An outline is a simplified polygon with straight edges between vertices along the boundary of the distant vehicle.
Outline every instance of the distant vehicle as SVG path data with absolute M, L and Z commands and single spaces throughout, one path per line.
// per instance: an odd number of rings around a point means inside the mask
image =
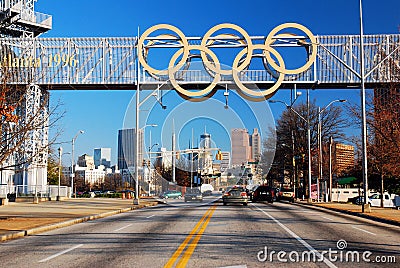
M 204 193 L 206 191 L 210 191 L 210 192 L 214 191 L 214 187 L 210 184 L 202 184 L 200 188 L 201 192 Z
M 252 196 L 251 201 L 256 202 L 262 201 L 266 201 L 270 203 L 273 203 L 275 194 L 275 192 L 274 188 L 266 185 L 261 185 L 257 187 L 252 194 Z
M 400 207 L 400 197 L 393 194 L 391 195 L 387 192 L 383 194 L 383 206 L 387 208 L 395 208 L 399 209 Z M 381 198 L 382 200 L 381 194 L 377 193 L 372 195 L 368 198 L 368 203 L 373 207 L 380 207 L 381 205 Z
M 281 188 L 279 194 L 279 199 L 282 200 L 289 200 L 290 202 L 294 202 L 294 190 L 291 188 Z
M 172 190 L 168 190 L 170 191 L 166 191 L 161 194 L 160 197 L 164 199 L 172 198 L 177 199 L 181 199 L 182 197 L 182 193 L 180 191 Z
M 188 188 L 186 191 L 184 198 L 185 202 L 191 201 L 195 201 L 202 202 L 203 200 L 203 196 L 201 192 L 198 188 Z
M 357 197 L 350 198 L 349 197 L 348 202 L 350 202 L 354 204 L 359 205 L 363 204 L 364 198 L 364 196 L 355 196 Z
M 242 187 L 233 187 L 228 191 L 224 193 L 222 198 L 223 204 L 223 205 L 227 205 L 229 203 L 240 203 L 244 205 L 245 206 L 247 206 L 248 202 L 248 197 L 246 191 L 246 189 Z
M 97 196 L 98 196 L 102 194 L 102 191 L 96 190 L 97 191 L 93 191 L 96 197 Z
M 113 194 L 116 192 L 112 190 L 106 190 L 102 192 L 104 193 L 102 194 Z

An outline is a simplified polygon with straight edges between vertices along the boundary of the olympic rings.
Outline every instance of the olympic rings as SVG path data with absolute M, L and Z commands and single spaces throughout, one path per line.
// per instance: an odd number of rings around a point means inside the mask
M 166 24 L 161 24 L 155 25 L 146 30 L 139 39 L 138 44 L 138 58 L 140 63 L 147 72 L 154 77 L 161 75 L 168 75 L 169 80 L 173 87 L 182 95 L 200 100 L 209 95 L 221 79 L 221 75 L 227 76 L 232 75 L 234 82 L 240 91 L 249 96 L 260 97 L 267 99 L 275 93 L 282 83 L 286 75 L 293 74 L 300 74 L 310 68 L 315 61 L 317 54 L 317 44 L 316 39 L 312 32 L 303 25 L 296 23 L 284 23 L 274 28 L 265 39 L 264 44 L 253 44 L 252 39 L 245 30 L 234 24 L 228 23 L 224 23 L 215 26 L 208 30 L 201 40 L 201 45 L 190 45 L 188 40 L 181 30 L 174 26 Z M 308 45 L 311 49 L 307 62 L 301 67 L 294 69 L 286 69 L 284 61 L 281 55 L 271 46 L 280 38 L 295 38 L 298 36 L 290 33 L 277 34 L 285 28 L 292 28 L 304 32 L 309 40 L 309 43 L 303 42 L 304 47 Z M 181 70 L 184 65 L 188 63 L 192 54 L 190 54 L 190 50 L 198 50 L 205 69 L 213 78 L 212 83 L 203 90 L 193 91 L 187 90 L 181 87 L 177 81 L 175 76 L 177 71 Z M 276 79 L 275 84 L 268 89 L 257 91 L 247 88 L 241 80 L 239 73 L 248 68 L 253 57 L 260 57 L 260 55 L 254 55 L 253 50 L 262 50 L 264 61 L 269 64 L 268 69 L 272 68 L 278 73 L 272 76 Z M 147 63 L 148 50 L 154 45 L 157 38 L 163 39 L 170 38 L 179 43 L 179 50 L 174 53 L 169 62 L 168 70 L 159 70 L 152 67 Z M 236 56 L 231 70 L 222 70 L 217 56 L 209 47 L 213 45 L 218 38 L 232 38 L 242 46 L 245 46 Z M 154 36 L 145 46 L 144 41 L 150 39 L 148 35 L 158 30 L 168 30 L 173 32 L 177 35 L 167 34 L 162 34 L 154 38 Z M 241 37 L 230 33 L 220 34 L 213 37 L 211 35 L 222 29 L 230 29 L 240 33 Z M 179 61 L 175 62 L 181 57 Z
M 165 24 L 159 24 L 151 27 L 144 32 L 140 38 L 138 44 L 138 52 L 139 61 L 143 66 L 146 70 L 153 74 L 164 75 L 168 74 L 168 70 L 159 70 L 155 69 L 148 65 L 142 53 L 144 45 L 144 40 L 153 32 L 160 29 L 167 29 L 174 32 L 179 36 L 184 49 L 183 56 L 181 60 L 179 61 L 178 65 L 184 64 L 189 55 L 189 51 L 188 47 L 189 47 L 188 41 L 183 33 L 176 27 L 171 25 Z
M 252 42 L 250 37 L 245 30 L 244 30 L 240 27 L 234 24 L 227 23 L 223 23 L 215 26 L 210 29 L 204 36 L 201 42 L 201 46 L 204 47 L 213 43 L 214 42 L 211 42 L 207 43 L 208 39 L 210 38 L 213 33 L 221 29 L 230 29 L 228 28 L 235 30 L 240 33 L 241 33 L 245 40 L 247 45 L 248 53 L 247 55 L 251 55 L 246 57 L 245 61 L 241 63 L 240 68 L 241 66 L 242 70 L 249 65 L 251 60 L 252 46 Z M 205 66 L 214 71 L 215 72 L 212 67 L 205 63 L 207 58 L 206 57 L 204 52 L 201 52 L 201 56 L 203 60 Z M 220 74 L 227 75 L 231 75 L 231 71 L 229 70 L 221 70 Z M 223 37 L 228 35 L 220 35 L 216 37 Z
M 271 57 L 269 53 L 265 54 L 267 60 L 271 65 L 274 68 L 280 73 L 289 74 L 298 74 L 303 72 L 307 70 L 314 62 L 317 56 L 316 39 L 313 35 L 312 32 L 302 25 L 295 23 L 284 23 L 274 28 L 267 37 L 265 43 L 266 46 L 270 46 L 275 42 L 273 39 L 274 35 L 281 30 L 287 28 L 296 28 L 306 33 L 310 40 L 312 48 L 312 51 L 308 61 L 303 66 L 293 70 L 288 70 L 277 65 Z M 294 36 L 291 34 L 282 34 L 275 36 L 275 38 L 284 37 L 290 36 L 290 37 Z
M 204 47 L 197 45 L 191 45 L 188 50 L 199 50 L 210 55 L 213 61 L 214 66 L 212 67 L 216 74 L 211 84 L 207 87 L 205 89 L 194 92 L 183 89 L 177 82 L 175 78 L 175 73 L 180 69 L 181 65 L 175 65 L 175 63 L 178 58 L 183 52 L 184 48 L 179 49 L 172 57 L 169 64 L 168 71 L 169 78 L 171 83 L 177 91 L 187 96 L 192 97 L 200 97 L 209 94 L 215 86 L 219 82 L 221 74 L 220 73 L 221 69 L 220 68 L 219 61 L 217 57 L 211 50 L 206 47 Z M 209 64 L 207 57 L 205 63 Z M 211 64 L 207 66 L 212 66 Z

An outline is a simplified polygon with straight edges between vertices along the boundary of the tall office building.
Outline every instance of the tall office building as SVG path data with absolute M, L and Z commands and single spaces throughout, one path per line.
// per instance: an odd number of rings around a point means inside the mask
M 345 175 L 345 172 L 350 169 L 354 167 L 354 146 L 339 143 L 335 143 L 335 145 L 333 149 L 333 155 L 334 157 L 333 162 L 336 172 L 337 176 Z
M 230 152 L 223 151 L 222 153 L 221 151 L 222 157 L 222 158 L 220 166 L 220 171 L 223 172 L 228 169 L 230 168 Z
M 205 173 L 212 173 L 213 166 L 213 156 L 211 150 L 207 150 L 211 148 L 212 141 L 211 143 L 211 135 L 207 133 L 205 133 L 200 136 L 200 142 L 199 147 L 200 149 L 204 149 L 204 151 L 200 152 L 200 159 L 199 163 L 200 165 L 200 169 Z
M 238 166 L 247 163 L 248 160 L 251 152 L 250 145 L 249 135 L 247 129 L 240 129 L 236 128 L 231 130 L 231 140 L 232 158 L 231 162 L 232 166 Z
M 131 168 L 135 166 L 135 150 L 136 144 L 135 135 L 135 129 L 123 129 L 118 131 L 118 157 L 117 162 L 119 169 L 126 169 Z M 138 152 L 139 162 L 140 166 L 143 161 L 143 130 L 140 128 L 138 132 L 139 136 L 139 148 Z
M 251 150 L 251 160 L 254 161 L 259 161 L 261 152 L 261 138 L 257 128 L 254 128 L 253 131 L 253 135 L 252 133 L 250 142 Z
M 238 166 L 246 163 L 250 161 L 255 161 L 259 160 L 261 153 L 261 147 L 262 147 L 260 134 L 257 128 L 253 129 L 253 134 L 250 135 L 246 129 L 231 129 L 231 148 L 232 146 L 231 165 L 234 166 Z
M 95 166 L 93 157 L 86 154 L 82 154 L 84 155 L 78 157 L 78 159 L 77 163 L 79 167 L 85 167 L 90 170 L 96 169 L 95 168 Z
M 94 151 L 94 163 L 96 168 L 98 168 L 98 166 L 102 165 L 106 168 L 110 168 L 111 166 L 111 148 L 95 148 Z

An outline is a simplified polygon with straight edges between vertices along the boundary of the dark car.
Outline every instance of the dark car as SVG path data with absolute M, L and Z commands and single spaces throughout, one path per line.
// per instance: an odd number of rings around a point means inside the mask
M 191 188 L 187 189 L 184 197 L 184 201 L 186 202 L 191 201 L 195 201 L 202 202 L 203 200 L 203 196 L 201 192 L 198 188 Z
M 247 206 L 248 202 L 248 197 L 246 191 L 243 187 L 233 187 L 228 191 L 224 193 L 222 198 L 223 204 L 223 205 L 227 205 L 229 203 L 240 203 L 244 205 L 245 206 Z
M 252 200 L 253 202 L 266 201 L 270 203 L 273 203 L 275 196 L 275 191 L 272 187 L 264 185 L 261 185 L 257 187 L 252 194 Z

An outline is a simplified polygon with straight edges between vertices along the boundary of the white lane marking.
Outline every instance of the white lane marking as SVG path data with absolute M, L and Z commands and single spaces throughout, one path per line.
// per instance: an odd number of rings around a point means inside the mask
M 334 264 L 327 259 L 322 256 L 324 255 L 322 255 L 309 244 L 296 234 L 283 224 L 271 215 L 263 210 L 257 206 L 253 204 L 252 205 L 254 206 L 259 210 L 269 217 L 271 219 L 287 232 L 298 241 L 311 252 L 313 252 L 320 260 L 322 257 L 324 262 L 328 267 L 333 268 L 338 268 Z
M 232 266 L 228 266 L 220 267 L 218 268 L 247 268 L 247 265 L 236 265 Z
M 333 221 L 333 219 L 323 216 L 320 216 L 323 218 L 328 220 Z
M 115 230 L 113 231 L 116 232 L 117 232 L 129 227 L 130 226 L 133 224 L 129 224 L 127 225 L 122 227 Z
M 354 226 L 351 227 L 355 229 L 356 229 L 369 234 L 377 236 L 376 235 L 376 234 L 365 230 Z
M 41 263 L 46 262 L 52 259 L 69 252 L 82 246 L 83 246 L 83 244 L 79 244 L 77 245 L 76 245 L 70 248 L 53 255 L 50 256 L 46 258 L 39 261 L 37 262 Z
M 147 217 L 145 218 L 148 219 L 154 217 L 156 215 L 152 215 Z

